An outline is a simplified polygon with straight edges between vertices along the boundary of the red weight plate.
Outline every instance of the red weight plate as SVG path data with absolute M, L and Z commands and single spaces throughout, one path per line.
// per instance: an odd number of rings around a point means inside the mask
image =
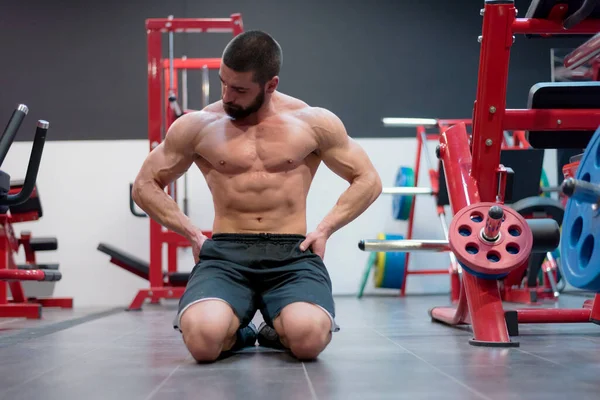
M 450 224 L 449 231 L 450 246 L 457 259 L 468 268 L 476 272 L 487 275 L 499 275 L 506 274 L 527 262 L 530 255 L 533 243 L 532 233 L 525 219 L 517 212 L 507 207 L 491 202 L 482 202 L 464 208 L 457 213 Z M 489 209 L 494 205 L 499 206 L 503 209 L 504 215 L 498 239 L 492 242 L 485 240 L 482 235 Z

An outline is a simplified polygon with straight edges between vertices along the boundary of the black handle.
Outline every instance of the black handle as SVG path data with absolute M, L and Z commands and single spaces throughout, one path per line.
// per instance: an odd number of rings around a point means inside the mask
M 135 216 L 137 217 L 141 217 L 143 218 L 148 216 L 144 213 L 141 213 L 135 210 L 135 203 L 133 199 L 132 193 L 133 187 L 133 183 L 130 183 L 129 200 L 129 204 L 131 213 Z
M 505 173 L 507 174 L 506 179 L 506 183 L 504 197 L 504 202 L 507 203 L 512 203 L 513 201 L 514 186 L 515 180 L 515 174 L 513 169 L 508 167 L 506 167 L 507 172 Z
M 181 117 L 183 114 L 181 107 L 177 101 L 177 99 L 174 95 L 170 95 L 168 101 L 169 99 L 169 104 L 171 109 L 176 117 L 177 118 Z
M 60 281 L 62 277 L 62 275 L 60 271 L 52 270 L 43 270 L 44 274 L 44 278 L 43 281 Z
M 560 228 L 558 224 L 554 219 L 546 218 L 534 219 L 536 218 L 526 220 L 532 232 L 533 238 L 533 242 L 532 253 L 544 253 L 553 251 L 560 245 Z
M 21 124 L 28 112 L 28 108 L 25 104 L 20 104 L 14 111 L 0 139 L 0 166 L 1 166 L 7 154 L 9 149 L 13 142 L 16 135 Z
M 37 124 L 37 128 L 31 153 L 24 183 L 21 189 L 17 194 L 9 195 L 4 199 L 0 200 L 0 205 L 15 205 L 23 203 L 31 196 L 36 182 L 47 132 L 49 127 L 49 122 L 40 119 Z
M 563 21 L 563 28 L 570 29 L 584 20 L 592 13 L 600 1 L 598 0 L 585 0 L 580 8 L 576 11 L 573 14 Z

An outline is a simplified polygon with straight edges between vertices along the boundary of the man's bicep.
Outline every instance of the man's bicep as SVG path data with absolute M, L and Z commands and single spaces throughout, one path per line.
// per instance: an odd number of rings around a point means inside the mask
M 140 171 L 140 175 L 146 179 L 153 179 L 163 188 L 180 177 L 187 171 L 194 160 L 194 157 L 186 151 L 182 151 L 177 148 L 170 148 L 166 142 L 163 142 L 150 153 L 144 162 Z
M 325 165 L 335 173 L 350 183 L 357 177 L 374 170 L 372 163 L 364 149 L 354 140 L 349 136 L 343 123 L 336 115 L 327 110 L 319 109 L 320 120 L 315 127 L 319 137 L 321 158 Z
M 195 135 L 190 135 L 185 126 L 178 126 L 168 132 L 163 142 L 149 153 L 140 170 L 139 177 L 144 180 L 154 180 L 162 187 L 166 186 L 177 179 L 185 173 L 194 161 L 196 157 L 193 140 Z
M 364 149 L 351 138 L 346 137 L 346 139 L 322 152 L 322 159 L 326 166 L 333 172 L 347 181 L 351 182 L 357 177 L 373 169 L 370 159 Z

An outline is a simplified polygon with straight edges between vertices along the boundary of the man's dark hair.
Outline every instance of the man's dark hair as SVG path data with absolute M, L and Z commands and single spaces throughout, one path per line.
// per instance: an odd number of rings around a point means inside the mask
M 262 86 L 271 79 L 279 74 L 282 63 L 282 50 L 278 43 L 268 34 L 264 32 L 256 30 L 250 30 L 242 33 L 233 38 L 226 47 L 223 54 L 222 61 L 228 67 L 237 72 L 243 72 L 254 71 L 254 80 Z

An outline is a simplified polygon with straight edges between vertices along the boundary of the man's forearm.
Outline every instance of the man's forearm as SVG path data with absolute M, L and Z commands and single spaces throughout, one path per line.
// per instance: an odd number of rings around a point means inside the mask
M 364 212 L 379 196 L 382 190 L 381 181 L 377 172 L 372 173 L 363 175 L 355 179 L 347 190 L 341 195 L 333 209 L 327 215 L 318 226 L 317 230 L 323 232 L 330 237 L 333 233 L 352 221 Z
M 190 220 L 180 209 L 176 202 L 155 182 L 135 182 L 132 192 L 133 199 L 140 208 L 147 213 L 149 217 L 164 227 L 185 237 L 189 240 L 193 238 L 197 230 Z

